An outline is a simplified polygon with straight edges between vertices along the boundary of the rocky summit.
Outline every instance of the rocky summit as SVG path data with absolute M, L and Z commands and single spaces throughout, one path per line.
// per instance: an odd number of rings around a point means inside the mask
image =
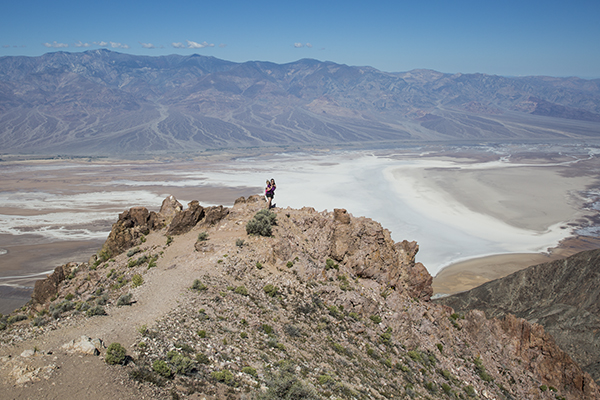
M 266 210 L 261 196 L 237 199 L 233 207 L 204 207 L 193 201 L 185 208 L 172 197 L 166 199 L 158 213 L 137 206 L 121 214 L 103 248 L 88 263 L 60 265 L 51 276 L 37 284 L 30 303 L 0 320 L 0 378 L 6 398 L 105 398 L 276 399 L 388 399 L 392 398 L 509 399 L 600 399 L 598 385 L 554 341 L 542 326 L 508 314 L 502 319 L 488 319 L 482 311 L 456 312 L 448 306 L 431 303 L 431 277 L 422 264 L 414 262 L 419 245 L 409 241 L 395 243 L 378 222 L 353 216 L 341 209 L 319 212 L 311 208 Z

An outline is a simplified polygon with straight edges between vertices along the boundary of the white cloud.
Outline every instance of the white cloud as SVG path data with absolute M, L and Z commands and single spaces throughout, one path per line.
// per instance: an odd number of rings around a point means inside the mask
M 173 42 L 172 45 L 174 48 L 184 48 L 186 47 L 183 43 L 179 42 Z
M 313 47 L 311 43 L 306 43 L 306 47 L 311 48 Z
M 298 43 L 294 43 L 294 47 L 296 48 L 300 48 L 304 46 L 302 43 L 296 42 Z
M 68 44 L 63 43 L 59 43 L 55 41 L 52 42 L 54 43 L 49 43 L 47 42 L 42 44 L 46 47 L 51 48 L 64 48 L 68 47 Z
M 227 46 L 227 44 L 223 43 L 222 43 L 218 46 L 221 48 L 223 48 Z
M 92 46 L 88 43 L 84 43 L 80 41 L 78 41 L 73 45 L 76 47 L 89 47 Z
M 112 42 L 111 40 L 110 45 L 113 48 L 117 48 L 128 49 L 131 47 L 126 44 L 122 44 L 117 42 Z
M 104 47 L 108 46 L 108 42 L 102 41 L 98 42 L 94 42 L 92 43 L 98 46 L 103 47 Z
M 194 42 L 189 40 L 187 40 L 188 48 L 195 49 L 209 47 L 214 47 L 214 44 L 210 44 L 205 41 L 201 43 Z
M 143 48 L 150 49 L 154 49 L 156 48 L 153 44 L 149 43 L 144 43 L 140 42 L 140 43 Z

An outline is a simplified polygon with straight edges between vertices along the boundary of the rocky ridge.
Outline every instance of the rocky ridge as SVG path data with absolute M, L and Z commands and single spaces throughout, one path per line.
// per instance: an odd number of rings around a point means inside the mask
M 436 302 L 450 306 L 461 312 L 476 309 L 484 311 L 488 317 L 500 318 L 509 313 L 544 326 L 545 331 L 551 334 L 562 349 L 581 365 L 596 381 L 600 383 L 600 285 L 600 250 L 592 250 L 578 253 L 563 260 L 559 260 L 530 267 L 500 279 L 492 281 L 471 290 L 436 300 Z
M 63 266 L 37 286 L 30 304 L 3 320 L 0 377 L 11 397 L 30 397 L 43 392 L 50 396 L 86 393 L 88 398 L 163 398 L 167 396 L 197 398 L 480 398 L 519 399 L 600 398 L 597 386 L 540 326 L 510 315 L 501 320 L 485 318 L 484 312 L 454 313 L 451 308 L 430 303 L 431 277 L 414 258 L 419 247 L 413 242 L 394 243 L 389 232 L 370 219 L 352 216 L 343 210 L 317 212 L 313 209 L 276 209 L 272 236 L 247 235 L 246 225 L 266 205 L 259 196 L 238 199 L 232 208 L 219 207 L 205 208 L 192 201 L 185 210 L 174 198 L 167 198 L 158 214 L 137 207 L 121 214 L 101 252 L 87 263 Z M 127 355 L 108 365 L 115 357 L 115 342 L 122 344 Z

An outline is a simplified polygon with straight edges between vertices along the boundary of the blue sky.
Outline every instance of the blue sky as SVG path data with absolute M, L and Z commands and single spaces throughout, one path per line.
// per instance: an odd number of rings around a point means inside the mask
M 37 56 L 52 51 L 83 51 L 103 47 L 121 52 L 140 55 L 201 54 L 237 62 L 256 60 L 283 63 L 309 58 L 351 65 L 368 65 L 384 71 L 398 72 L 424 68 L 450 73 L 482 73 L 508 76 L 533 75 L 600 77 L 600 0 L 530 1 L 449 0 L 439 1 L 379 1 L 329 0 L 296 2 L 276 1 L 153 1 L 61 1 L 17 0 L 4 2 L 0 16 L 0 56 L 15 55 Z

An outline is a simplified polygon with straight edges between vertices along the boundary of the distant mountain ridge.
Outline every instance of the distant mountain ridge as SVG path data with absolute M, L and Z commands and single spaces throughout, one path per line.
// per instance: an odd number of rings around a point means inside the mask
M 253 61 L 237 63 L 200 55 L 138 56 L 103 50 L 93 50 L 79 53 L 54 52 L 37 57 L 0 57 L 0 149 L 4 152 L 99 154 L 196 151 L 210 148 L 437 140 L 472 140 L 597 138 L 600 131 L 600 81 L 575 78 L 528 77 L 512 78 L 479 74 L 446 74 L 429 70 L 389 73 L 369 67 L 356 67 L 308 59 L 285 64 Z

